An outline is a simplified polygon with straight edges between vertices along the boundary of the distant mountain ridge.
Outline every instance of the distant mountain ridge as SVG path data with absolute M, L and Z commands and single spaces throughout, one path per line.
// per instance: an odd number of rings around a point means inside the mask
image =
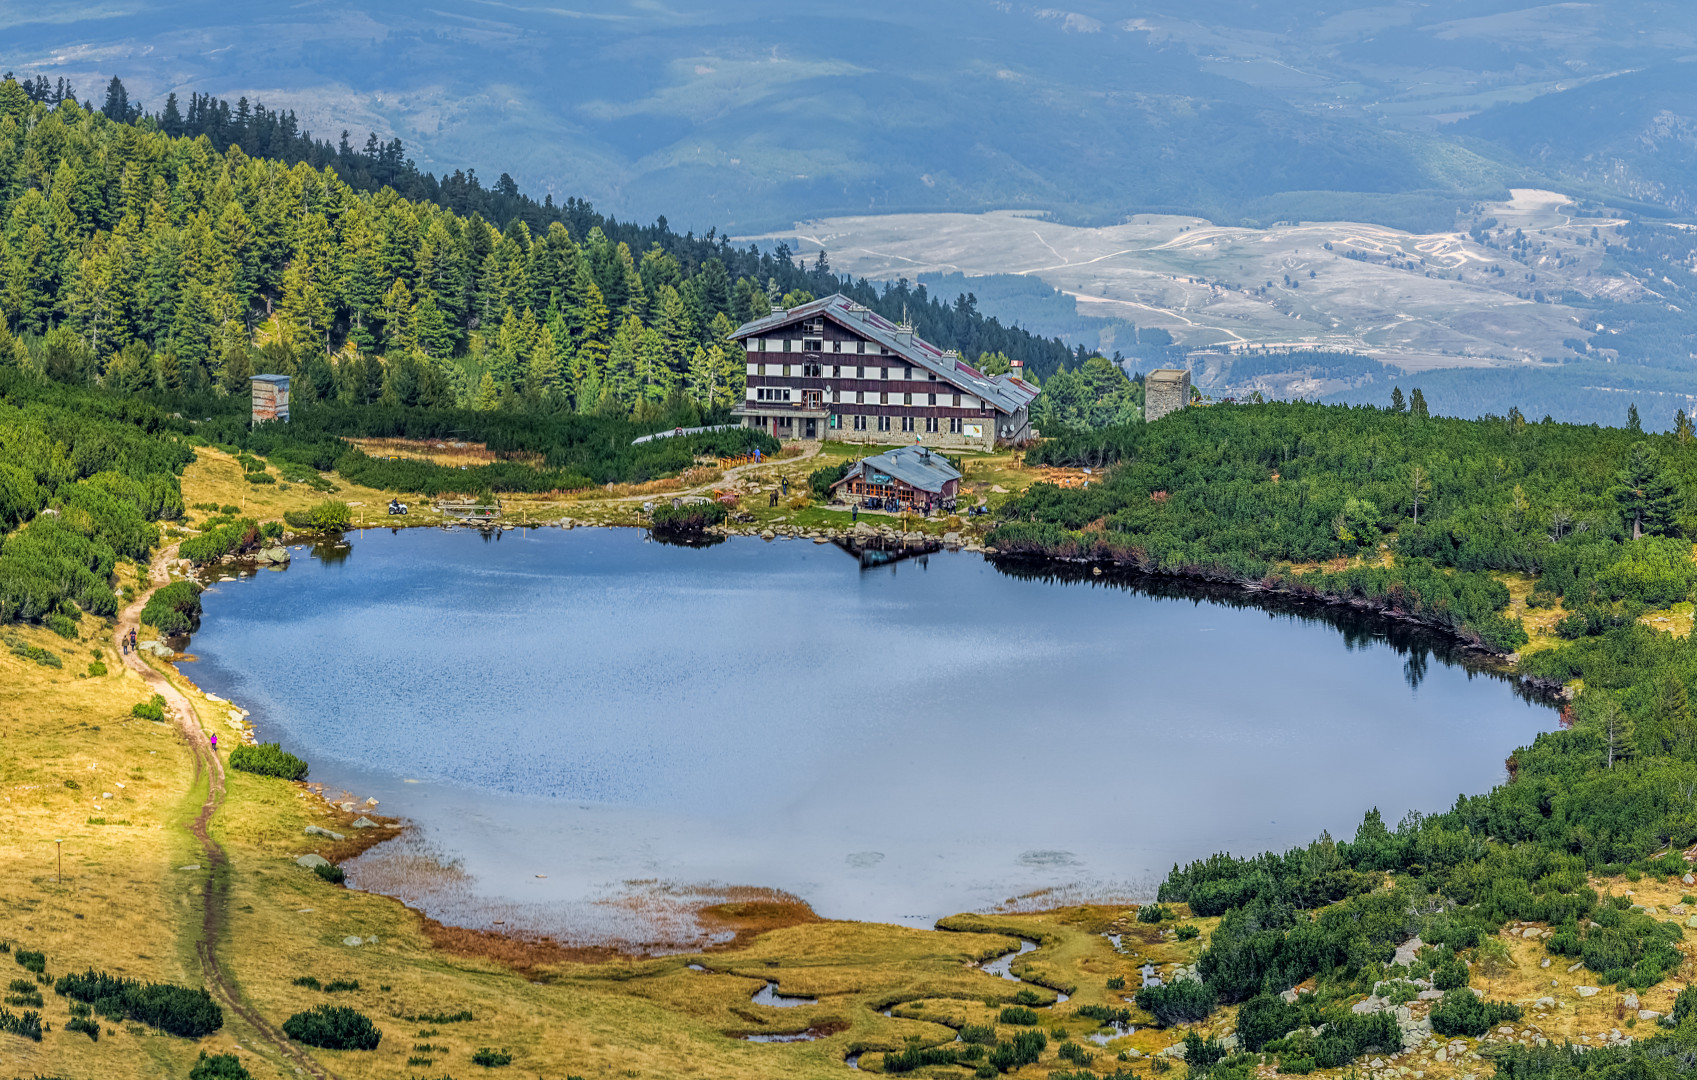
M 13 6 L 1 14 L 0 65 L 73 81 L 86 99 L 115 74 L 153 111 L 168 94 L 208 93 L 292 109 L 302 127 L 334 142 L 344 130 L 402 139 L 425 170 L 509 173 L 524 191 L 587 199 L 608 212 L 645 221 L 665 212 L 679 228 L 757 231 L 827 214 L 1028 208 L 1078 222 L 1113 222 L 1133 212 L 1185 211 L 1223 222 L 1353 218 L 1424 231 L 1449 225 L 1456 207 L 1502 195 L 1508 184 L 1577 179 L 1592 189 L 1683 210 L 1690 202 L 1689 93 L 1668 63 L 1697 51 L 1697 10 L 1648 0 L 1549 6 L 1517 0 L 1261 3 L 1250 0 L 1152 1 L 1138 5 L 1082 0 L 1071 10 L 989 0 L 867 1 L 851 6 L 758 0 L 682 0 L 664 7 L 630 0 L 589 0 L 568 10 L 527 0 L 495 5 L 449 0 L 425 8 L 395 0 L 260 8 L 195 0 L 136 0 L 129 6 Z M 1667 140 L 1628 146 L 1643 117 L 1616 131 L 1563 118 L 1607 117 L 1609 94 L 1634 93 L 1650 118 L 1668 116 Z M 1665 81 L 1620 73 L 1667 70 Z

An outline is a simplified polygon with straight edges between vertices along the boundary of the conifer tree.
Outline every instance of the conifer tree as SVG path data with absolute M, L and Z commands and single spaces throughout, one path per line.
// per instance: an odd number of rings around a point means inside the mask
M 603 411 L 615 406 L 619 411 L 628 412 L 634 407 L 640 395 L 638 380 L 639 368 L 642 361 L 644 329 L 640 320 L 633 315 L 626 317 L 613 337 L 602 381 L 602 403 L 597 406 Z
M 1627 417 L 1626 430 L 1634 434 L 1642 434 L 1643 431 L 1638 411 L 1635 403 L 1630 403 Z
M 1633 445 L 1625 468 L 1618 474 L 1614 494 L 1631 529 L 1633 539 L 1638 540 L 1645 532 L 1662 536 L 1673 530 L 1681 501 L 1677 486 L 1664 470 L 1657 454 L 1648 443 L 1640 442 Z
M 1406 408 L 1405 398 L 1399 386 L 1393 386 L 1391 397 L 1390 411 L 1397 414 L 1402 414 Z
M 227 349 L 222 358 L 222 370 L 220 378 L 220 387 L 225 393 L 234 396 L 249 393 L 252 368 L 248 352 L 245 347 L 237 345 Z
M 1429 415 L 1428 407 L 1422 391 L 1417 387 L 1412 392 L 1410 398 L 1410 414 L 1416 419 L 1427 419 Z
M 479 381 L 471 407 L 478 411 L 492 411 L 497 407 L 499 400 L 499 393 L 495 380 L 489 372 L 484 371 Z

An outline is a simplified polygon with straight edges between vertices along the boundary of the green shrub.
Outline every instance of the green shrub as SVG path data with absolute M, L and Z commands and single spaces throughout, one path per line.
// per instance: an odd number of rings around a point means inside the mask
M 112 1018 L 133 1020 L 183 1038 L 199 1038 L 221 1029 L 223 1022 L 222 1011 L 206 990 L 161 983 L 141 983 L 90 969 L 86 973 L 61 976 L 53 988 L 57 994 L 90 1004 L 96 1013 Z
M 136 704 L 132 706 L 131 712 L 134 717 L 162 723 L 165 718 L 165 709 L 166 701 L 162 695 L 154 694 L 149 701 Z
M 345 873 L 340 867 L 332 864 L 315 865 L 312 870 L 322 879 L 333 884 L 343 884 L 345 880 Z M 331 988 L 326 986 L 327 991 Z
M 319 980 L 315 977 L 310 975 L 295 977 L 292 981 L 292 985 L 317 990 L 322 988 Z
M 1137 921 L 1146 924 L 1154 924 L 1173 917 L 1172 912 L 1162 905 L 1158 904 L 1146 904 L 1139 907 L 1137 911 Z
M 1107 1006 L 1091 1004 L 1078 1006 L 1075 1011 L 1077 1015 L 1093 1020 L 1102 1025 L 1116 1025 L 1126 1026 L 1131 1023 L 1131 1014 L 1128 1008 L 1113 1009 Z
M 709 527 L 723 523 L 728 518 L 728 510 L 723 504 L 716 502 L 684 503 L 676 507 L 668 505 L 657 506 L 651 516 L 651 526 L 658 531 L 679 534 L 700 533 Z
M 306 762 L 282 750 L 279 743 L 265 743 L 263 744 L 238 746 L 231 754 L 229 759 L 231 767 L 242 771 L 289 780 L 302 780 L 308 775 L 309 767 Z
M 237 521 L 208 530 L 182 541 L 178 549 L 180 557 L 188 559 L 197 564 L 203 564 L 215 561 L 228 554 L 240 554 L 252 548 L 260 536 L 257 520 L 244 518 Z
M 1299 1005 L 1285 1002 L 1280 996 L 1269 993 L 1261 993 L 1243 1003 L 1238 1013 L 1237 1028 L 1243 1047 L 1252 1052 L 1259 1052 L 1267 1043 L 1280 1038 L 1304 1023 L 1304 1011 Z
M 810 473 L 808 479 L 809 486 L 815 497 L 821 500 L 829 498 L 832 486 L 844 478 L 854 462 L 846 460 L 838 465 L 824 467 Z
M 475 1021 L 475 1017 L 468 1009 L 452 1013 L 440 1013 L 403 1016 L 400 1018 L 413 1023 L 444 1024 Z
M 368 1017 L 347 1006 L 320 1005 L 293 1015 L 283 1023 L 283 1031 L 292 1039 L 318 1048 L 340 1050 L 346 1049 L 375 1050 L 381 1039 L 381 1033 Z
M 284 520 L 291 527 L 305 531 L 320 532 L 341 532 L 346 530 L 352 521 L 351 509 L 346 502 L 337 500 L 325 500 L 305 511 L 285 513 Z
M 1014 1003 L 1019 1005 L 1036 1006 L 1043 1004 L 1043 997 L 1034 990 L 1027 988 L 1022 988 L 1015 994 Z
M 1169 1027 L 1179 1023 L 1193 1023 L 1204 1019 L 1212 1012 L 1217 1000 L 1213 989 L 1194 979 L 1181 979 L 1170 984 L 1142 988 L 1134 997 L 1137 1005 L 1152 1015 L 1160 1027 Z
M 1177 927 L 1177 938 L 1182 941 L 1193 940 L 1199 937 L 1200 933 L 1200 928 L 1192 924 L 1187 924 Z
M 991 1046 L 996 1044 L 997 1036 L 993 1025 L 974 1025 L 968 1024 L 961 1028 L 959 1034 L 962 1041 L 968 1044 Z
M 472 1063 L 487 1068 L 500 1067 L 510 1065 L 513 1059 L 511 1054 L 505 1049 L 497 1050 L 485 1047 L 474 1052 L 471 1058 Z
M 268 473 L 260 472 L 250 472 L 245 474 L 244 478 L 249 484 L 260 485 L 276 483 L 276 478 Z
M 999 1043 L 990 1052 L 988 1063 L 1000 1072 L 1007 1072 L 1025 1065 L 1034 1064 L 1038 1061 L 1049 1040 L 1041 1030 L 1026 1030 L 1018 1032 L 1007 1042 Z
M 1016 1005 L 1003 1007 L 1000 1011 L 998 1018 L 999 1023 L 1008 1025 L 1031 1026 L 1037 1025 L 1040 1019 L 1037 1013 L 1029 1007 Z
M 337 979 L 325 984 L 322 988 L 325 993 L 356 991 L 360 989 L 360 982 L 356 980 Z
M 1207 1070 L 1227 1056 L 1227 1052 L 1218 1038 L 1205 1039 L 1195 1030 L 1186 1033 L 1183 1045 L 1186 1047 L 1185 1060 L 1188 1066 L 1196 1070 Z
M 44 648 L 28 644 L 15 636 L 8 636 L 4 639 L 11 654 L 33 661 L 39 665 L 59 669 L 63 667 L 63 662 L 58 655 Z
M 88 676 L 92 678 L 97 678 L 102 677 L 108 674 L 108 667 L 100 660 L 94 660 L 89 664 L 87 672 Z
M 1440 1035 L 1478 1037 L 1500 1023 L 1520 1019 L 1523 1013 L 1519 1006 L 1506 1002 L 1486 1001 L 1478 997 L 1469 989 L 1453 989 L 1446 992 L 1430 1015 L 1433 1030 Z
M 16 963 L 29 971 L 39 974 L 45 971 L 46 958 L 44 952 L 19 949 L 14 952 L 14 959 Z
M 45 616 L 42 621 L 44 626 L 60 636 L 73 641 L 79 640 L 77 620 L 63 614 L 56 613 Z
M 1468 986 L 1470 976 L 1469 969 L 1461 960 L 1452 955 L 1444 959 L 1434 968 L 1431 978 L 1434 989 L 1447 991 Z
M 141 623 L 157 628 L 162 635 L 169 637 L 187 634 L 197 627 L 202 610 L 200 596 L 203 588 L 194 581 L 173 582 L 158 589 L 149 598 L 140 615 Z
M 15 1014 L 4 1008 L 0 1008 L 0 1032 L 7 1033 L 40 1042 L 43 1030 L 40 1013 L 28 1009 L 20 1014 Z
M 73 1018 L 65 1022 L 65 1030 L 70 1031 L 84 1033 L 93 1041 L 98 1041 L 100 1033 L 100 1025 L 98 1021 L 82 1018 Z
M 1062 1059 L 1081 1066 L 1088 1066 L 1094 1061 L 1095 1055 L 1086 1051 L 1077 1043 L 1070 1041 L 1065 1041 L 1060 1044 L 1057 1049 L 1058 1056 Z
M 189 1075 L 189 1080 L 252 1080 L 251 1075 L 241 1063 L 239 1058 L 233 1054 L 222 1054 L 210 1056 L 203 1050 Z
M 1106 989 L 1111 990 L 1124 990 L 1127 982 L 1123 976 L 1113 976 L 1108 979 L 1106 983 Z

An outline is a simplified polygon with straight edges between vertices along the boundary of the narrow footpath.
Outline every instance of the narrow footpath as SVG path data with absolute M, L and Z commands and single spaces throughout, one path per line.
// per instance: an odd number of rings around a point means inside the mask
M 121 643 L 133 628 L 139 630 L 139 615 L 149 596 L 171 580 L 165 567 L 176 558 L 176 545 L 170 545 L 157 554 L 149 568 L 149 587 L 119 614 L 112 644 L 125 664 L 166 700 L 167 711 L 194 756 L 196 785 L 204 774 L 208 779 L 208 794 L 196 818 L 187 826 L 204 851 L 206 874 L 201 892 L 201 926 L 197 952 L 208 991 L 276 1050 L 297 1071 L 324 1080 L 338 1079 L 242 1000 L 232 977 L 222 966 L 217 953 L 218 941 L 227 921 L 229 861 L 224 849 L 210 836 L 209 826 L 225 799 L 225 774 L 221 759 L 211 748 L 191 702 L 166 676 L 142 660 L 139 651 L 124 652 Z

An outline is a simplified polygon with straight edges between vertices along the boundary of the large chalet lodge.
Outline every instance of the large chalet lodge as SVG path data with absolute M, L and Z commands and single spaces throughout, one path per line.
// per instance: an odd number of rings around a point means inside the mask
M 742 325 L 732 336 L 747 348 L 747 399 L 733 412 L 744 426 L 763 428 L 780 439 L 828 439 L 847 442 L 920 444 L 947 448 L 992 450 L 999 445 L 1020 444 L 1032 438 L 1028 408 L 1040 391 L 1015 375 L 984 376 L 951 351 L 945 351 L 916 336 L 910 326 L 894 324 L 839 293 L 789 309 L 775 307 L 769 316 Z

